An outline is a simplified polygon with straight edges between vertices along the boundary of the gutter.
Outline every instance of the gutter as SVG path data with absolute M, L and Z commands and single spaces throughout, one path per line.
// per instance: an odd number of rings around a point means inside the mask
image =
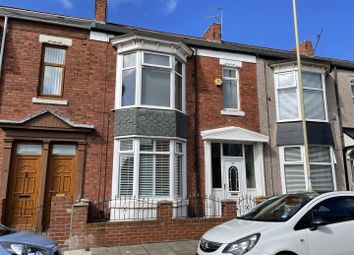
M 1 79 L 2 69 L 3 59 L 5 48 L 5 44 L 7 31 L 8 21 L 8 16 L 5 16 L 3 31 L 1 44 L 0 59 L 0 77 Z

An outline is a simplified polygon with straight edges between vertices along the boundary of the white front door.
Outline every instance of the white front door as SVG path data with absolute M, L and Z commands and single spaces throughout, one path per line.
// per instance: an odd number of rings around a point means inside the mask
M 227 199 L 233 199 L 241 197 L 245 194 L 247 193 L 246 182 L 246 178 L 244 166 L 244 160 L 242 159 L 224 159 L 223 169 L 224 177 L 224 186 L 223 184 L 224 190 L 224 198 Z

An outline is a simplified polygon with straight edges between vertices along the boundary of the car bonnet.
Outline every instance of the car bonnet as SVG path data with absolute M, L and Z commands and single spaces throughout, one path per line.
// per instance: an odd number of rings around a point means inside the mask
M 226 222 L 215 227 L 206 232 L 203 236 L 203 238 L 209 241 L 221 243 L 230 243 L 256 233 L 261 233 L 271 229 L 278 226 L 284 223 L 274 222 L 267 222 L 244 220 L 239 219 L 236 219 Z
M 44 236 L 36 234 L 37 233 L 27 232 L 10 232 L 10 233 L 3 235 L 0 236 L 0 242 L 13 243 L 19 243 L 31 245 L 41 248 L 51 249 L 52 248 L 57 244 L 52 240 Z

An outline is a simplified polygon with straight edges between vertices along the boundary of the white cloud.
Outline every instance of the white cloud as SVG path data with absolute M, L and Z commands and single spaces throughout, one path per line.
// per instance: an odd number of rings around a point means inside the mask
M 65 9 L 72 9 L 73 8 L 73 4 L 71 0 L 60 0 L 61 3 Z
M 163 5 L 163 9 L 165 13 L 166 14 L 170 14 L 174 12 L 176 10 L 178 2 L 177 0 L 160 0 L 160 1 Z

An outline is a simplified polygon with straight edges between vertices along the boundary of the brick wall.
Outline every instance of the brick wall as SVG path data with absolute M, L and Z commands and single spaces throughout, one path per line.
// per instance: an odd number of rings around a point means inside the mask
M 10 19 L 7 37 L 2 76 L 0 83 L 0 119 L 20 120 L 47 109 L 52 109 L 75 122 L 82 124 L 91 124 L 95 126 L 95 132 L 87 136 L 87 147 L 85 161 L 83 191 L 83 196 L 88 198 L 92 201 L 100 201 L 111 194 L 111 187 L 113 139 L 113 129 L 114 115 L 112 111 L 114 99 L 116 51 L 110 44 L 89 40 L 89 31 L 18 20 Z M 60 105 L 38 104 L 32 103 L 32 98 L 37 96 L 40 73 L 40 65 L 42 50 L 42 46 L 38 39 L 40 34 L 71 38 L 73 42 L 72 46 L 67 48 L 66 67 L 64 87 L 64 97 L 69 103 L 65 106 Z M 3 161 L 3 144 L 1 138 L 0 147 L 0 165 Z
M 233 201 L 223 201 L 222 206 L 223 214 L 221 218 L 204 218 L 172 219 L 172 203 L 168 201 L 163 201 L 158 204 L 157 220 L 113 222 L 87 223 L 88 215 L 88 201 L 84 200 L 72 205 L 71 198 L 60 197 L 54 199 L 51 206 L 52 214 L 52 221 L 48 232 L 48 236 L 59 242 L 62 249 L 85 249 L 95 247 L 135 244 L 177 240 L 198 239 L 209 229 L 228 220 L 235 218 L 236 214 L 236 203 Z
M 222 67 L 219 63 L 219 59 L 210 57 L 198 56 L 190 59 L 187 65 L 186 87 L 187 99 L 187 111 L 189 116 L 188 137 L 188 146 L 187 150 L 188 160 L 187 164 L 188 170 L 188 188 L 191 194 L 196 192 L 196 180 L 197 176 L 195 166 L 195 159 L 194 155 L 195 147 L 194 141 L 195 125 L 194 117 L 196 113 L 194 108 L 195 100 L 195 75 L 197 75 L 198 91 L 198 117 L 199 127 L 197 131 L 199 151 L 198 158 L 200 177 L 199 183 L 201 188 L 200 193 L 204 195 L 204 150 L 203 142 L 200 135 L 200 131 L 230 126 L 234 126 L 243 128 L 258 132 L 260 131 L 257 87 L 256 64 L 252 63 L 243 62 L 242 66 L 239 70 L 240 110 L 245 112 L 245 117 L 235 116 L 227 116 L 220 113 L 223 108 L 223 96 L 222 87 L 216 87 L 213 81 L 217 78 L 222 78 Z

